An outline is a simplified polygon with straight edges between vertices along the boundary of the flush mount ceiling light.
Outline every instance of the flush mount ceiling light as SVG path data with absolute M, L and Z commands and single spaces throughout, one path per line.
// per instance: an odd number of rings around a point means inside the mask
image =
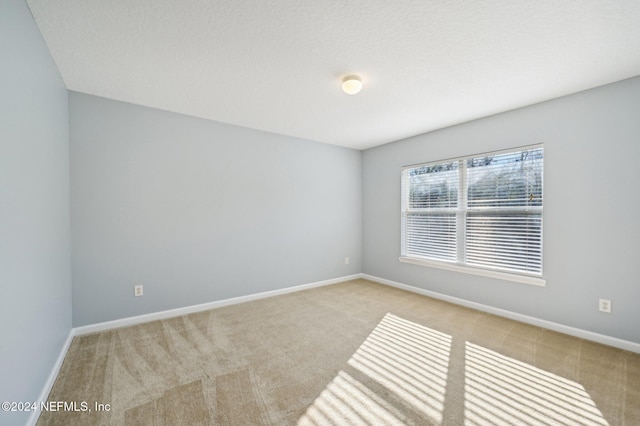
M 355 75 L 349 75 L 343 78 L 342 86 L 342 90 L 346 93 L 351 95 L 356 94 L 361 90 L 363 85 L 361 80 L 359 76 Z

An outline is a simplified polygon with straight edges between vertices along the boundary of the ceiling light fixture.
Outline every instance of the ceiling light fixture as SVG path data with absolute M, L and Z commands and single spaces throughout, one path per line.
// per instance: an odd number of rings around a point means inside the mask
M 355 75 L 349 75 L 343 78 L 342 86 L 342 90 L 346 93 L 350 95 L 357 94 L 361 90 L 363 85 L 361 80 L 359 76 Z

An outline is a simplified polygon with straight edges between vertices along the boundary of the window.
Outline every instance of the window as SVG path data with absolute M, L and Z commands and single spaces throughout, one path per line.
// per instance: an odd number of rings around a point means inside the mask
M 434 266 L 460 266 L 482 271 L 493 271 L 542 278 L 543 152 L 542 145 L 523 148 L 406 167 L 402 172 L 402 237 L 401 260 L 413 263 L 417 261 Z

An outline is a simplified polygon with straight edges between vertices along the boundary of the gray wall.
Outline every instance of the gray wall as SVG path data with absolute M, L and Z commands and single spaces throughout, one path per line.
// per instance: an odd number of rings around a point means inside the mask
M 363 272 L 369 274 L 452 296 L 640 343 L 640 280 L 638 270 L 640 255 L 640 95 L 640 76 L 625 81 L 528 107 L 411 138 L 365 151 L 363 157 Z M 543 142 L 545 148 L 544 219 L 544 275 L 548 282 L 544 288 L 402 263 L 398 261 L 400 250 L 400 168 L 405 165 L 524 145 Z M 609 315 L 598 312 L 598 298 L 612 299 L 613 313 Z
M 69 204 L 68 94 L 25 2 L 21 0 L 3 0 L 0 4 L 0 297 L 0 401 L 33 401 L 37 399 L 71 329 L 70 227 Z M 0 424 L 24 424 L 29 413 L 6 413 L 0 411 Z
M 70 96 L 70 111 L 73 290 L 73 323 L 78 326 L 315 282 L 361 272 L 361 152 L 214 122 L 72 92 Z M 134 284 L 144 284 L 144 297 L 133 297 Z M 352 259 L 348 266 L 343 262 L 346 256 Z

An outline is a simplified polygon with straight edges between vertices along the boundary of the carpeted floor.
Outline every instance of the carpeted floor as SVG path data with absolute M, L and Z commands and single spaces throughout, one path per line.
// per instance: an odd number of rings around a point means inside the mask
M 72 406 L 42 413 L 38 425 L 341 425 L 345 424 L 484 425 L 516 424 L 527 425 L 640 425 L 640 355 L 624 351 L 362 280 L 356 280 L 194 314 L 74 338 L 48 401 L 76 402 L 76 411 L 68 411 Z

